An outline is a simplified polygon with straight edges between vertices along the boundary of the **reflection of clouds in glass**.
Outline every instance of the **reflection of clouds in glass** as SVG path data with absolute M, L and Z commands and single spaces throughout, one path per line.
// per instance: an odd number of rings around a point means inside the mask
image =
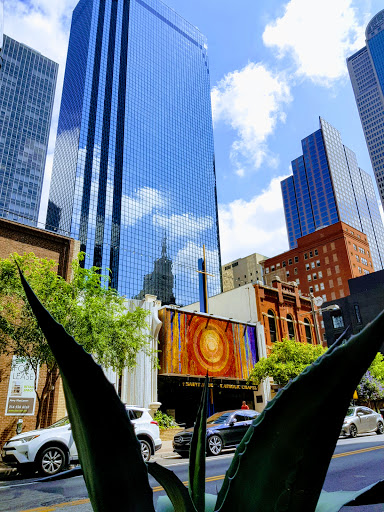
M 198 259 L 203 257 L 203 247 L 196 244 L 196 243 L 189 241 L 176 255 L 174 259 L 173 266 L 174 274 L 187 277 L 194 286 L 198 286 L 198 279 L 199 275 L 197 271 L 198 269 Z M 220 278 L 219 274 L 215 274 L 211 269 L 219 268 L 219 256 L 217 250 L 210 250 L 206 248 L 205 250 L 206 262 L 206 271 L 215 277 L 208 276 L 208 290 L 210 296 L 220 293 Z
M 123 194 L 122 199 L 122 206 L 121 221 L 123 225 L 128 226 L 134 225 L 139 220 L 146 215 L 152 212 L 154 209 L 164 207 L 166 203 L 165 199 L 161 193 L 157 190 L 149 187 L 144 187 L 139 189 L 138 189 L 133 197 L 129 197 Z
M 175 214 L 168 216 L 161 214 L 155 214 L 153 218 L 153 224 L 162 228 L 165 229 L 170 238 L 186 237 L 191 238 L 195 238 L 202 232 L 212 227 L 213 226 L 213 222 L 212 218 L 208 216 L 204 217 L 198 217 L 188 213 L 180 215 Z

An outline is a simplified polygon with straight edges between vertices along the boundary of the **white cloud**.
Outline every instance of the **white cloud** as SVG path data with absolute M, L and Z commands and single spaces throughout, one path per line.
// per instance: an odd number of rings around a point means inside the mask
M 212 90 L 212 97 L 213 115 L 215 124 L 222 121 L 231 126 L 237 133 L 237 139 L 232 145 L 231 157 L 238 175 L 242 177 L 249 168 L 259 168 L 267 159 L 267 164 L 271 166 L 277 166 L 277 157 L 271 154 L 266 143 L 268 136 L 272 134 L 278 122 L 285 122 L 284 106 L 292 101 L 290 90 L 286 77 L 282 74 L 276 74 L 266 68 L 263 64 L 251 62 L 241 70 L 228 73 Z
M 4 1 L 4 33 L 16 40 L 36 50 L 59 64 L 57 84 L 48 149 L 48 153 L 39 218 L 39 222 L 44 222 L 45 220 L 52 166 L 52 162 L 61 97 L 69 35 L 72 12 L 79 0 L 34 0 L 33 3 L 20 0 Z
M 188 213 L 181 215 L 174 214 L 168 217 L 162 214 L 155 214 L 153 218 L 153 224 L 161 228 L 165 229 L 171 238 L 182 237 L 194 238 L 207 229 L 211 228 L 213 224 L 213 221 L 211 217 L 198 217 Z M 178 232 L 173 228 L 176 226 L 182 226 L 183 228 L 182 232 Z
M 160 192 L 154 188 L 144 187 L 137 190 L 134 197 L 130 197 L 123 194 L 122 197 L 122 209 L 121 207 L 122 215 L 122 224 L 126 226 L 133 225 L 144 216 L 150 214 L 152 211 L 165 205 L 165 200 Z
M 267 188 L 249 201 L 239 199 L 227 204 L 219 205 L 220 242 L 223 264 L 256 252 L 270 257 L 288 250 L 288 243 L 283 206 L 280 182 L 287 176 L 282 176 L 273 179 Z M 268 222 L 264 221 L 267 217 Z
M 263 35 L 263 41 L 266 46 L 277 48 L 279 58 L 290 54 L 294 59 L 297 67 L 297 74 L 306 77 L 315 82 L 329 87 L 333 81 L 347 75 L 347 69 L 345 59 L 365 45 L 364 30 L 370 15 L 360 15 L 352 5 L 353 0 L 324 0 L 320 2 L 305 0 L 292 0 L 286 4 L 283 16 L 268 24 Z

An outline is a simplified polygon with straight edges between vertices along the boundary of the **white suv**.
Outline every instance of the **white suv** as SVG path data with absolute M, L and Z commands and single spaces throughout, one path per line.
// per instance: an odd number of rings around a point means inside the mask
M 1 455 L 4 462 L 11 466 L 15 466 L 21 471 L 28 469 L 38 470 L 41 475 L 48 476 L 53 475 L 61 471 L 72 463 L 78 462 L 78 456 L 77 451 L 68 417 L 66 417 L 46 428 L 22 433 L 13 437 L 4 444 Z M 148 409 L 132 406 L 126 406 L 127 413 L 134 427 L 136 435 L 141 445 L 141 449 L 144 461 L 148 461 L 153 454 L 162 447 L 158 424 L 151 416 Z

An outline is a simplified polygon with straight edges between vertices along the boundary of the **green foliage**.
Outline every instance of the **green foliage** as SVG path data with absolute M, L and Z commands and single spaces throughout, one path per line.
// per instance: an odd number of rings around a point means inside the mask
M 285 385 L 291 380 L 298 376 L 303 370 L 325 352 L 326 349 L 319 345 L 306 344 L 298 342 L 292 339 L 284 339 L 280 342 L 274 343 L 269 357 L 260 359 L 255 365 L 249 377 L 248 381 L 254 384 L 260 384 L 262 380 L 268 377 L 272 377 L 275 383 L 281 386 Z
M 173 417 L 166 414 L 159 410 L 155 413 L 154 417 L 155 421 L 157 421 L 160 429 L 175 428 L 178 426 Z
M 372 376 L 383 384 L 384 384 L 384 357 L 382 353 L 378 352 L 369 368 L 369 371 Z
M 321 492 L 329 463 L 332 457 L 351 395 L 383 342 L 384 313 L 382 313 L 361 332 L 343 344 L 335 344 L 324 354 L 285 387 L 253 422 L 237 449 L 231 465 L 227 472 L 214 508 L 218 512 L 240 510 L 244 512 L 262 511 L 267 512 L 335 512 L 353 500 L 362 504 L 383 502 L 384 496 L 384 485 L 379 482 L 359 491 L 328 493 Z M 131 424 L 114 390 L 93 360 L 53 319 L 41 305 L 24 281 L 24 285 L 33 310 L 59 364 L 62 372 L 68 410 L 92 506 L 98 512 L 153 510 L 152 499 L 138 444 Z M 162 511 L 199 512 L 210 510 L 216 498 L 202 499 L 203 479 L 198 470 L 204 459 L 202 448 L 206 436 L 205 426 L 207 379 L 195 427 L 190 460 L 194 467 L 190 471 L 191 497 L 181 482 L 165 468 L 154 463 L 148 463 L 148 470 L 166 490 L 170 501 L 161 500 Z M 108 467 L 98 453 L 100 441 L 111 425 L 125 441 L 117 453 L 111 453 Z M 317 423 L 319 411 L 327 408 L 327 427 L 319 438 L 317 429 L 304 428 Z M 92 381 L 92 393 L 83 383 Z
M 39 367 L 46 364 L 47 376 L 43 391 L 37 394 L 39 405 L 36 423 L 36 428 L 40 424 L 42 405 L 56 381 L 59 375 L 56 361 L 26 299 L 15 262 L 17 261 L 42 303 L 65 329 L 71 335 L 80 340 L 85 349 L 95 357 L 99 364 L 112 368 L 120 374 L 124 368 L 132 368 L 135 364 L 135 358 L 138 351 L 143 350 L 149 353 L 149 336 L 144 329 L 148 312 L 141 308 L 131 311 L 126 310 L 124 298 L 108 286 L 108 278 L 102 276 L 98 268 L 84 269 L 80 264 L 84 257 L 82 253 L 73 263 L 73 279 L 69 283 L 56 274 L 56 264 L 53 260 L 39 259 L 31 253 L 21 256 L 15 253 L 10 259 L 0 259 L 0 354 L 15 355 L 24 358 L 27 368 L 32 368 L 36 375 Z M 37 382 L 34 387 L 38 393 Z

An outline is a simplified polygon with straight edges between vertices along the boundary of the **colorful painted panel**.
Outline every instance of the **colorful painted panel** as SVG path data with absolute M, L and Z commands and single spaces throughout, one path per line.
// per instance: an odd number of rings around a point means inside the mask
M 227 320 L 223 320 L 187 312 L 164 308 L 159 311 L 159 317 L 163 323 L 160 333 L 160 373 L 187 375 L 204 375 L 208 372 L 212 376 L 239 379 L 247 379 L 254 365 L 258 360 L 255 326 L 238 323 Z

